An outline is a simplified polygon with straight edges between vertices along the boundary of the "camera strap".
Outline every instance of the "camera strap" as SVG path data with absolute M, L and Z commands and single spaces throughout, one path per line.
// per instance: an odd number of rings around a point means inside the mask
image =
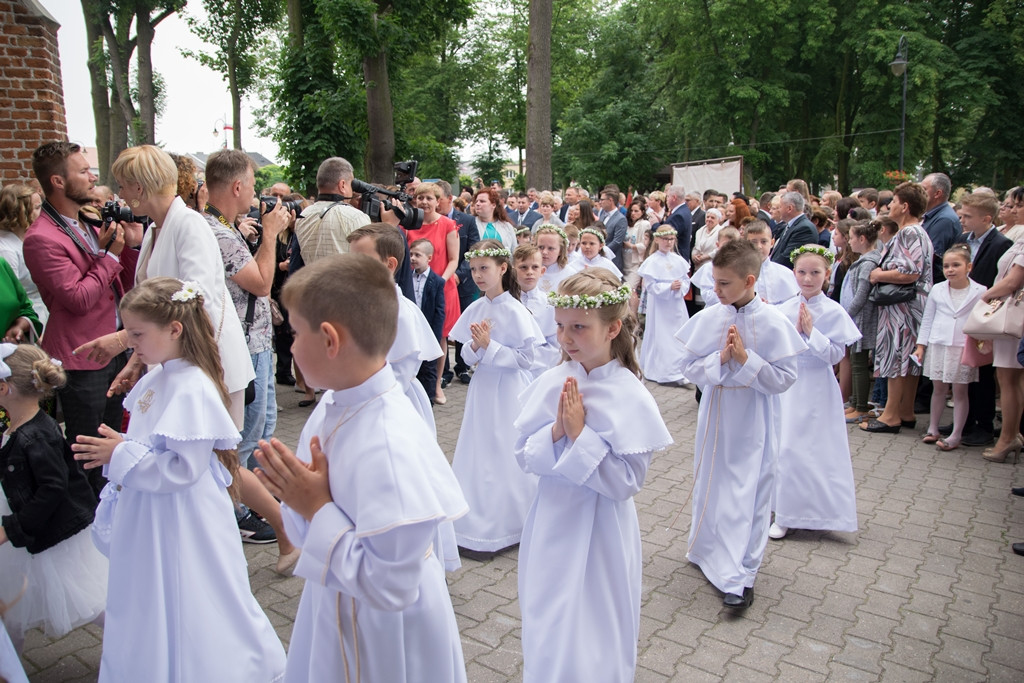
M 243 329 L 246 342 L 248 344 L 250 337 L 250 330 L 254 322 L 255 310 L 256 296 L 250 292 L 246 291 L 248 297 L 246 314 L 243 323 Z M 210 204 L 206 204 L 204 211 L 214 217 L 223 225 L 232 230 L 241 238 L 241 234 L 237 227 L 228 222 L 221 212 Z
M 82 240 L 79 234 L 67 224 L 63 217 L 45 198 L 41 206 L 42 211 L 47 214 L 48 217 L 55 222 L 59 229 L 69 237 L 83 253 L 91 256 L 95 255 Z

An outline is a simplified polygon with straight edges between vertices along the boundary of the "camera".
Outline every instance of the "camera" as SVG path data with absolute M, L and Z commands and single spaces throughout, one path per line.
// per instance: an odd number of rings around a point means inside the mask
M 123 206 L 116 201 L 111 200 L 106 202 L 101 209 L 101 216 L 105 224 L 113 222 L 122 222 L 133 223 L 138 221 L 129 207 Z
M 265 207 L 263 211 L 264 214 L 268 213 L 274 209 L 279 201 L 277 197 L 273 196 L 262 196 L 258 199 Z M 281 202 L 287 211 L 294 212 L 298 216 L 302 211 L 302 203 L 299 201 L 293 201 L 281 200 Z
M 395 213 L 399 220 L 399 226 L 406 230 L 419 230 L 423 223 L 423 211 L 411 205 L 413 197 L 404 191 L 405 185 L 413 180 L 418 165 L 417 161 L 405 161 L 394 164 L 396 183 L 401 189 L 397 191 L 380 187 L 355 179 L 350 183 L 353 191 L 361 194 L 360 210 L 369 216 L 372 222 L 381 222 L 381 206 Z M 377 195 L 382 194 L 389 198 L 381 200 Z M 401 203 L 391 202 L 392 198 Z

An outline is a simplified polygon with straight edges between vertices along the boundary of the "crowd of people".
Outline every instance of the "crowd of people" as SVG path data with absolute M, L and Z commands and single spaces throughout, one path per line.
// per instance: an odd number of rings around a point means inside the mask
M 41 627 L 55 637 L 94 620 L 105 628 L 100 680 L 336 680 L 466 680 L 460 638 L 444 576 L 466 557 L 488 557 L 518 544 L 525 680 L 631 680 L 635 672 L 642 568 L 641 535 L 632 498 L 643 486 L 651 456 L 673 441 L 645 381 L 694 390 L 698 405 L 691 526 L 686 552 L 734 611 L 749 607 L 767 543 L 798 530 L 857 531 L 856 497 L 847 429 L 893 434 L 916 427 L 918 413 L 930 416 L 920 438 L 942 451 L 982 446 L 981 458 L 998 463 L 1020 454 L 1024 383 L 1020 331 L 977 340 L 964 332 L 975 307 L 1020 296 L 1024 283 L 1024 188 L 964 191 L 954 199 L 949 178 L 937 172 L 887 191 L 812 194 L 802 179 L 756 198 L 672 185 L 643 195 L 608 184 L 592 195 L 582 187 L 519 193 L 414 180 L 406 188 L 423 214 L 422 228 L 406 230 L 386 208 L 376 223 L 361 211 L 350 162 L 333 156 L 318 167 L 316 197 L 304 198 L 282 182 L 256 193 L 253 163 L 240 150 L 217 151 L 203 169 L 150 145 L 128 148 L 112 165 L 119 192 L 100 187 L 78 145 L 55 141 L 34 151 L 34 181 L 0 189 L 0 400 L 3 440 L 0 450 L 0 601 L 6 608 L 0 653 L 20 651 L 27 628 Z M 288 655 L 249 588 L 241 541 L 278 544 L 277 573 L 306 579 Z M 434 411 L 455 379 L 470 386 L 451 465 L 438 445 Z M 297 445 L 274 439 L 278 392 L 294 387 L 311 413 Z

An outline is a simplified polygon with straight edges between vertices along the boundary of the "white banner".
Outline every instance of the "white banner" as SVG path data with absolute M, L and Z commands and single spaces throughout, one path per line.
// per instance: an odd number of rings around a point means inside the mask
M 735 192 L 742 192 L 742 182 L 743 160 L 741 156 L 725 158 L 712 159 L 672 164 L 672 184 L 683 186 L 687 192 L 694 191 L 702 193 L 706 190 L 711 189 L 730 196 Z

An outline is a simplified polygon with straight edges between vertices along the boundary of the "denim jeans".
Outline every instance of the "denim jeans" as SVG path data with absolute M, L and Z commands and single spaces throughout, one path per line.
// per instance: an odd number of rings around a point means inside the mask
M 277 414 L 276 391 L 274 376 L 274 362 L 272 348 L 250 355 L 256 375 L 255 382 L 255 400 L 245 407 L 242 439 L 238 446 L 239 466 L 252 468 L 256 465 L 255 460 L 250 457 L 259 440 L 271 438 L 276 427 Z

